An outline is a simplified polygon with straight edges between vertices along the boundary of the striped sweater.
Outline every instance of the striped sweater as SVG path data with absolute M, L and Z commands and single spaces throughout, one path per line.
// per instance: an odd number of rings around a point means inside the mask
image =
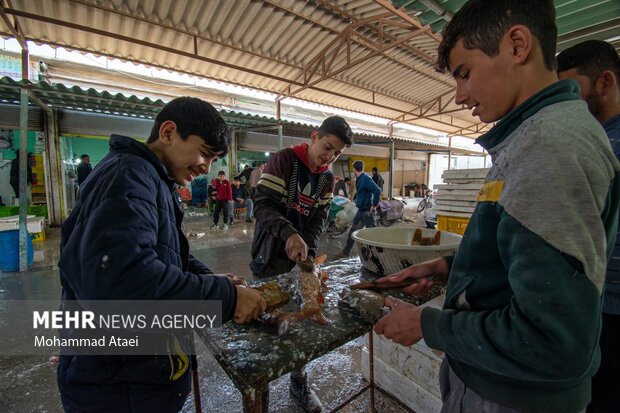
M 312 172 L 293 149 L 285 149 L 280 151 L 268 162 L 256 188 L 256 199 L 254 212 L 256 223 L 252 247 L 252 259 L 251 268 L 255 274 L 272 275 L 271 264 L 277 259 L 288 259 L 284 249 L 287 238 L 295 233 L 299 233 L 309 247 L 309 256 L 314 256 L 332 198 L 333 174 L 328 170 L 317 173 Z M 294 266 L 294 262 L 290 261 L 290 270 Z

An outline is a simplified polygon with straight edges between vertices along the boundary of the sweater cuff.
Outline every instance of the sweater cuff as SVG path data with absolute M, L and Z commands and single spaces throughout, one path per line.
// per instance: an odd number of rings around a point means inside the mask
M 230 316 L 229 320 L 231 320 L 234 318 L 235 310 L 236 312 L 237 300 L 237 289 L 235 285 L 229 280 L 227 281 L 231 284 L 233 292 L 233 300 L 232 313 Z
M 442 338 L 439 326 L 441 321 L 443 310 L 430 307 L 426 307 L 422 309 L 421 318 L 421 328 L 424 341 L 430 348 L 440 350 L 445 352 L 446 350 L 444 341 Z
M 287 225 L 284 229 L 281 230 L 280 234 L 280 238 L 285 242 L 287 241 L 289 237 L 293 234 L 298 233 L 291 225 Z

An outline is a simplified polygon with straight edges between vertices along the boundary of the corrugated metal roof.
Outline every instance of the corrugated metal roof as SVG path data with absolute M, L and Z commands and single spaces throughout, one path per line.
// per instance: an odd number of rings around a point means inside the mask
M 428 0 L 407 1 L 407 12 L 396 10 L 389 0 L 204 0 L 181 1 L 175 0 L 11 0 L 8 7 L 0 6 L 10 19 L 17 19 L 25 39 L 184 72 L 280 94 L 281 98 L 292 96 L 314 102 L 413 124 L 450 133 L 476 134 L 482 130 L 476 118 L 453 102 L 454 83 L 449 76 L 435 72 L 433 67 L 439 36 L 433 32 L 441 29 L 444 20 L 436 13 L 423 6 Z M 597 22 L 617 9 L 618 0 L 558 0 L 558 22 L 566 34 Z M 456 11 L 465 0 L 435 0 L 449 10 Z M 11 28 L 0 19 L 0 35 L 12 36 Z M 596 9 L 595 17 L 584 18 L 588 12 Z M 569 12 L 560 15 L 561 7 Z
M 98 91 L 92 88 L 84 89 L 77 86 L 70 87 L 60 84 L 51 85 L 45 82 L 33 83 L 29 81 L 16 81 L 8 77 L 2 77 L 0 81 L 0 101 L 19 105 L 20 93 L 20 88 L 25 85 L 45 104 L 54 109 L 64 109 L 85 111 L 113 115 L 146 118 L 154 118 L 166 102 L 160 99 L 140 98 L 134 95 L 114 94 L 104 91 Z M 254 127 L 278 124 L 278 119 L 247 114 L 232 111 L 220 110 L 220 113 L 231 127 L 239 128 Z
M 126 95 L 121 93 L 113 94 L 106 91 L 99 91 L 92 88 L 84 89 L 77 86 L 70 87 L 60 84 L 51 85 L 45 82 L 16 81 L 9 77 L 1 77 L 0 82 L 0 102 L 14 104 L 19 104 L 21 86 L 26 86 L 45 104 L 52 108 L 74 110 L 114 115 L 147 118 L 154 118 L 166 102 L 160 99 L 140 98 L 134 95 Z M 307 138 L 318 126 L 296 122 L 278 120 L 272 117 L 260 116 L 225 110 L 218 111 L 230 126 L 237 129 L 271 127 L 268 133 L 274 134 L 272 126 L 282 124 L 284 135 Z M 448 150 L 447 146 L 418 139 L 413 139 L 394 137 L 396 149 L 419 150 Z M 391 140 L 388 136 L 366 133 L 354 133 L 354 141 L 373 142 L 377 144 L 386 144 Z M 457 149 L 456 152 L 470 153 Z
M 558 29 L 558 52 L 586 39 L 593 39 L 606 40 L 616 38 L 611 42 L 620 53 L 620 4 L 619 0 L 554 0 L 556 11 L 556 21 Z M 395 7 L 402 7 L 420 14 L 417 16 L 421 23 L 430 25 L 434 32 L 441 32 L 449 20 L 441 16 L 442 13 L 453 14 L 465 4 L 467 0 L 391 0 Z

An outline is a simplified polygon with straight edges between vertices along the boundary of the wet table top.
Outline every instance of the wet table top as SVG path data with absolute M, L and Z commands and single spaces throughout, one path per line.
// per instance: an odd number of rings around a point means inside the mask
M 362 268 L 358 258 L 353 258 L 330 262 L 320 267 L 330 275 L 326 283 L 328 288 L 322 312 L 330 322 L 328 325 L 320 325 L 311 320 L 307 320 L 292 326 L 286 334 L 280 337 L 277 334 L 277 327 L 258 322 L 254 322 L 242 325 L 228 323 L 219 328 L 206 330 L 198 333 L 216 359 L 244 395 L 258 389 L 266 389 L 269 382 L 295 369 L 300 369 L 309 362 L 370 331 L 372 326 L 351 310 L 338 305 L 341 292 L 352 284 L 377 278 L 376 275 Z M 296 273 L 296 269 L 289 273 L 260 280 L 255 284 L 260 284 L 276 279 L 293 298 L 291 288 L 292 278 Z M 300 306 L 292 300 L 283 309 L 287 311 L 295 311 Z M 398 292 L 389 289 L 390 295 L 399 296 Z

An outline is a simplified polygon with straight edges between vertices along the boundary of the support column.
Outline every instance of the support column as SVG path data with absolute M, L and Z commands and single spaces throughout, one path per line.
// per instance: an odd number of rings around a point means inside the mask
M 393 182 L 392 184 L 393 178 L 394 169 L 395 153 L 395 144 L 393 140 L 390 143 L 390 151 L 389 168 L 389 172 L 390 178 L 389 180 L 388 199 L 392 199 L 393 193 Z
M 452 136 L 449 137 L 449 141 L 448 166 L 448 170 L 452 169 L 451 168 L 451 164 L 452 150 Z
M 27 45 L 24 43 L 20 43 L 23 44 L 22 49 L 21 57 L 22 79 L 23 80 L 28 80 L 29 78 L 29 50 L 27 49 Z
M 282 150 L 283 148 L 283 127 L 280 123 L 277 128 L 278 134 L 278 150 Z
M 48 223 L 52 226 L 60 226 L 64 217 L 62 210 L 62 195 L 64 190 L 62 183 L 59 144 L 56 121 L 56 112 L 51 110 L 44 110 L 45 150 L 45 159 L 44 164 L 45 170 L 48 216 Z
M 231 129 L 231 141 L 230 158 L 231 162 L 229 176 L 232 184 L 232 180 L 234 177 L 234 168 L 236 168 L 238 163 L 238 158 L 237 153 L 238 149 L 237 138 L 237 133 L 236 129 Z
M 28 270 L 27 256 L 27 205 L 28 199 L 27 194 L 27 190 L 28 146 L 28 90 L 25 86 L 20 89 L 20 140 L 19 147 L 20 151 L 19 158 L 19 254 L 19 268 L 20 272 L 24 272 Z M 29 52 L 22 33 L 19 39 L 22 49 L 21 54 L 22 76 L 22 80 L 29 80 Z
M 27 204 L 28 200 L 27 195 L 27 173 L 28 163 L 27 155 L 28 141 L 27 137 L 28 129 L 28 90 L 22 86 L 20 96 L 20 122 L 19 163 L 19 255 L 19 268 L 20 272 L 24 272 L 28 270 L 27 255 Z
M 388 199 L 392 199 L 393 195 L 393 175 L 394 171 L 395 149 L 395 144 L 393 138 L 393 123 L 388 125 L 389 136 L 391 140 L 390 143 L 390 148 L 389 171 L 389 182 L 388 195 Z

